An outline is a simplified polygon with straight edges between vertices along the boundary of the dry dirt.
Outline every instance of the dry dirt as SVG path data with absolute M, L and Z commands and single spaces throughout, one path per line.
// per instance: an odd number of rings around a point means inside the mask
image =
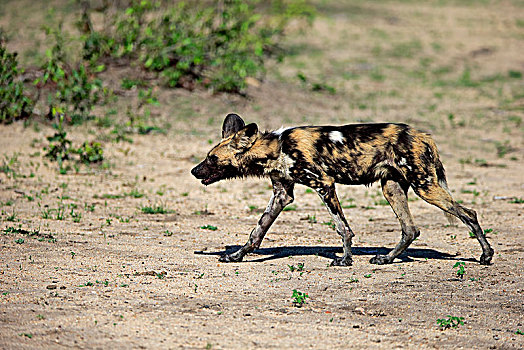
M 385 348 L 439 348 L 518 349 L 524 347 L 524 203 L 523 79 L 508 76 L 508 71 L 524 72 L 522 7 L 516 2 L 480 2 L 467 6 L 459 2 L 372 2 L 318 1 L 319 17 L 306 35 L 291 34 L 288 44 L 296 53 L 281 65 L 269 67 L 267 78 L 259 87 L 250 86 L 248 99 L 199 91 L 158 90 L 161 106 L 156 109 L 156 122 L 171 124 L 165 135 L 132 135 L 134 143 L 113 143 L 101 136 L 110 132 L 89 124 L 67 130 L 76 145 L 87 139 L 104 138 L 105 167 L 85 167 L 59 176 L 56 165 L 42 157 L 52 128 L 45 123 L 0 125 L 0 151 L 3 167 L 0 176 L 0 250 L 0 348 Z M 274 223 L 260 249 L 240 263 L 218 263 L 219 255 L 243 245 L 271 194 L 269 179 L 226 181 L 205 188 L 188 172 L 219 138 L 222 117 L 232 110 L 268 129 L 301 124 L 338 124 L 365 121 L 407 122 L 434 135 L 455 197 L 476 211 L 496 254 L 490 267 L 478 264 L 481 251 L 477 240 L 469 238 L 465 225 L 449 226 L 441 212 L 410 193 L 410 207 L 422 234 L 406 253 L 389 266 L 370 265 L 370 257 L 393 247 L 401 236 L 398 223 L 376 184 L 370 187 L 338 186 L 348 220 L 356 234 L 353 245 L 354 265 L 348 268 L 328 267 L 332 257 L 342 251 L 339 238 L 328 224 L 330 217 L 317 196 L 300 185 L 295 190 L 296 202 Z M 23 50 L 29 37 L 16 26 L 24 3 L 11 1 L 18 17 L 4 8 L 0 23 L 12 32 L 11 48 Z M 336 88 L 337 93 L 315 92 L 295 78 L 298 72 Z M 440 331 L 436 321 L 449 315 L 464 318 L 464 325 Z M 309 294 L 302 308 L 293 306 L 293 289 Z M 144 214 L 141 208 L 160 206 L 170 211 L 164 214 Z M 459 279 L 454 263 L 465 261 L 465 276 Z M 31 23 L 39 23 L 37 10 Z M 438 69 L 448 69 L 441 78 Z

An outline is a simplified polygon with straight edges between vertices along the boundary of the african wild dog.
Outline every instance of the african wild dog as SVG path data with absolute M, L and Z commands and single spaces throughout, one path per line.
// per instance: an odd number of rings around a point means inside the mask
M 405 124 L 382 123 L 376 124 L 353 124 L 341 126 L 310 126 L 294 127 L 260 133 L 256 124 L 245 125 L 244 121 L 237 114 L 228 114 L 223 122 L 222 139 L 208 154 L 205 160 L 192 169 L 191 173 L 206 186 L 223 179 L 251 176 L 268 176 L 272 181 L 273 195 L 256 228 L 251 232 L 248 242 L 236 252 L 222 256 L 220 262 L 239 262 L 248 253 L 259 247 L 267 231 L 284 207 L 294 200 L 293 188 L 296 183 L 309 186 L 319 194 L 336 224 L 337 231 L 343 238 L 343 257 L 334 259 L 331 265 L 346 266 L 352 265 L 351 240 L 354 235 L 345 218 L 335 191 L 335 183 L 351 185 L 363 184 L 368 185 L 380 179 L 384 196 L 388 200 L 400 223 L 402 231 L 401 241 L 388 255 L 377 255 L 369 261 L 375 264 L 387 264 L 404 251 L 419 234 L 408 207 L 407 194 L 409 187 L 424 200 L 457 217 L 473 232 L 482 247 L 481 264 L 489 265 L 494 252 L 487 241 L 477 220 L 476 212 L 461 205 L 453 199 L 447 187 L 445 173 L 435 144 L 429 135 L 418 131 Z

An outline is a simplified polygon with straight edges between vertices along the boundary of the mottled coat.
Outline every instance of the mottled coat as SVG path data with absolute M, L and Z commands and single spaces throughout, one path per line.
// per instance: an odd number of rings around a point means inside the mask
M 344 255 L 334 260 L 333 265 L 352 265 L 351 240 L 354 235 L 345 218 L 335 191 L 335 183 L 350 185 L 368 185 L 376 181 L 381 181 L 383 192 L 400 222 L 402 230 L 402 238 L 398 245 L 386 255 L 376 255 L 370 262 L 380 264 L 389 263 L 406 249 L 419 234 L 407 205 L 407 191 L 411 187 L 418 196 L 463 221 L 476 236 L 483 250 L 480 262 L 489 265 L 493 252 L 478 223 L 475 212 L 454 201 L 448 189 L 444 169 L 439 157 L 437 147 L 430 136 L 404 124 L 383 123 L 375 124 L 353 124 L 341 126 L 301 126 L 260 133 L 256 124 L 245 125 L 244 121 L 236 114 L 229 114 L 224 121 L 221 142 L 210 150 L 206 159 L 192 170 L 192 174 L 207 185 L 223 179 L 251 176 L 270 176 L 273 186 L 273 195 L 257 226 L 252 232 L 247 243 L 237 252 L 221 257 L 221 261 L 241 261 L 245 254 L 259 247 L 263 237 L 282 209 L 294 200 L 293 190 L 294 184 L 303 184 L 316 190 L 331 214 L 343 241 Z

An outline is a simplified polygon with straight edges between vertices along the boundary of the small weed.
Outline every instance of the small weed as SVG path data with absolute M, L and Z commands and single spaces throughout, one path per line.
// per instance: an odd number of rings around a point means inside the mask
M 510 202 L 510 203 L 519 204 L 523 204 L 524 202 L 524 198 L 518 198 L 517 197 L 513 198 Z
M 22 244 L 26 241 L 24 239 L 20 238 L 16 240 L 15 239 L 15 243 L 20 244 Z
M 498 233 L 496 230 L 495 232 L 493 228 L 487 228 L 489 229 L 485 229 L 483 230 L 484 234 L 485 235 L 489 233 L 495 234 L 499 234 Z
M 324 222 L 321 224 L 329 226 L 334 230 L 336 229 L 336 224 L 331 220 L 327 222 Z
M 375 200 L 374 205 L 386 206 L 389 205 L 389 202 L 385 199 L 380 199 L 376 201 Z
M 157 205 L 155 206 L 144 206 L 140 208 L 141 212 L 147 214 L 166 214 L 174 212 L 165 208 L 161 205 Z
M 317 220 L 315 215 L 308 215 L 307 218 L 308 222 L 311 223 L 317 223 Z
M 513 149 L 510 145 L 508 140 L 507 140 L 503 142 L 495 142 L 495 144 L 497 155 L 499 158 L 503 158 L 506 154 L 512 151 L 513 151 Z
M 30 339 L 34 336 L 30 333 L 20 333 L 19 336 L 24 336 Z
M 296 268 L 294 265 L 288 265 L 288 267 L 292 273 L 293 272 L 295 271 L 299 272 L 304 270 L 304 263 L 298 263 Z
M 480 191 L 479 193 L 476 189 L 470 190 L 466 189 L 462 189 L 461 192 L 461 193 L 468 194 L 472 194 L 476 197 L 480 195 Z
M 293 305 L 296 307 L 302 307 L 305 303 L 307 298 L 309 298 L 308 294 L 306 293 L 301 292 L 295 289 L 292 291 Z
M 215 231 L 217 230 L 217 227 L 212 225 L 208 225 L 210 224 L 202 226 L 199 228 L 213 231 Z
M 518 328 L 516 332 L 515 333 L 515 334 L 520 335 L 524 335 L 524 331 L 523 331 L 519 329 Z
M 133 189 L 129 192 L 128 193 L 124 193 L 125 196 L 127 196 L 135 198 L 140 198 L 144 197 L 144 194 L 140 192 L 140 191 L 135 188 L 136 189 Z
M 458 277 L 463 278 L 465 273 L 465 262 L 459 261 L 458 263 L 457 261 L 453 267 L 453 268 L 457 268 L 457 269 L 456 273 Z
M 456 328 L 460 325 L 464 325 L 464 317 L 459 317 L 448 315 L 447 314 L 448 319 L 437 319 L 437 324 L 441 330 L 443 330 L 451 328 Z
M 16 212 L 13 211 L 12 214 L 7 216 L 5 220 L 8 221 L 12 222 L 19 221 L 16 218 L 17 215 Z
M 370 272 L 369 274 L 365 274 L 364 277 L 367 278 L 371 278 L 372 276 L 372 275 Z
M 44 320 L 45 318 L 45 316 L 40 314 L 38 314 L 37 313 L 36 318 L 40 320 Z
M 295 205 L 290 205 L 286 206 L 283 210 L 284 211 L 293 211 L 297 210 L 297 206 Z
M 358 283 L 359 281 L 356 277 L 352 276 L 349 280 L 348 283 Z

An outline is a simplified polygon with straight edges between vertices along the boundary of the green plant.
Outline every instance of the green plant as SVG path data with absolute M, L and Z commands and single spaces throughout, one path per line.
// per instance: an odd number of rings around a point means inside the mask
M 59 109 L 67 116 L 67 120 L 73 123 L 79 123 L 89 118 L 93 106 L 101 100 L 103 95 L 109 93 L 102 86 L 102 81 L 94 77 L 82 63 L 78 64 L 74 67 L 70 64 L 70 61 L 65 51 L 65 40 L 62 28 L 62 23 L 59 23 L 57 28 L 45 27 L 46 36 L 52 36 L 54 43 L 52 47 L 46 51 L 46 61 L 42 68 L 44 72 L 42 77 L 35 80 L 35 84 L 39 87 L 52 86 L 51 92 L 47 96 L 47 100 L 51 116 L 54 116 L 53 109 Z
M 297 206 L 293 204 L 294 205 L 289 205 L 283 208 L 283 211 L 293 211 L 297 210 Z
M 217 229 L 217 227 L 212 225 L 208 225 L 210 224 L 203 226 L 199 227 L 202 229 L 204 229 L 214 231 L 218 230 Z
M 510 202 L 511 203 L 520 204 L 524 203 L 524 198 L 518 198 L 517 197 L 513 198 Z
M 291 272 L 297 271 L 299 272 L 304 270 L 304 263 L 298 263 L 296 268 L 294 265 L 288 265 L 288 269 L 289 268 Z
M 111 56 L 137 62 L 150 71 L 158 72 L 168 86 L 178 86 L 191 89 L 198 83 L 218 91 L 241 92 L 247 87 L 246 77 L 260 78 L 265 73 L 265 60 L 272 55 L 283 56 L 283 51 L 278 49 L 279 44 L 284 35 L 284 30 L 289 20 L 299 17 L 313 19 L 314 9 L 302 0 L 272 0 L 269 6 L 258 6 L 257 1 L 230 0 L 226 1 L 214 0 L 209 3 L 180 2 L 170 5 L 159 1 L 133 0 L 126 10 L 117 10 L 112 23 L 105 32 L 92 32 L 85 38 L 83 55 L 93 67 L 99 58 Z M 124 89 L 136 85 L 129 80 L 123 84 Z
M 72 151 L 71 146 L 72 142 L 67 137 L 67 133 L 63 126 L 64 120 L 64 116 L 60 112 L 60 111 L 53 108 L 52 113 L 57 116 L 58 122 L 53 124 L 53 128 L 56 130 L 54 135 L 46 137 L 49 143 L 49 147 L 44 147 L 44 151 L 46 151 L 45 156 L 53 160 L 58 162 L 59 168 L 61 174 L 65 174 L 67 171 L 69 169 L 63 166 L 63 162 L 69 158 Z
M 453 268 L 457 268 L 457 269 L 456 273 L 458 277 L 463 278 L 465 273 L 465 262 L 459 261 L 454 264 Z
M 450 328 L 456 328 L 460 325 L 464 325 L 464 317 L 459 317 L 448 315 L 447 314 L 447 319 L 437 319 L 437 324 L 441 330 L 447 329 Z
M 10 178 L 15 178 L 17 177 L 17 173 L 16 168 L 17 168 L 19 164 L 18 157 L 19 153 L 15 153 L 10 157 L 6 155 L 5 155 L 1 165 L 0 166 L 0 172 L 4 173 Z M 8 205 L 12 201 L 7 201 L 4 205 Z
M 165 214 L 174 212 L 163 207 L 164 206 L 160 204 L 158 205 L 148 206 L 144 206 L 140 208 L 143 213 L 148 214 Z
M 309 298 L 308 294 L 306 293 L 301 292 L 295 289 L 294 289 L 292 293 L 293 303 L 294 306 L 299 308 L 303 306 L 305 303 L 307 298 Z
M 81 147 L 74 151 L 80 156 L 80 161 L 85 164 L 98 163 L 104 160 L 103 153 L 102 145 L 98 142 L 93 141 L 89 142 L 84 142 Z
M 17 79 L 23 71 L 18 68 L 17 53 L 9 53 L 1 37 L 0 39 L 0 123 L 10 123 L 16 120 L 30 116 L 32 112 L 34 103 L 29 97 L 24 94 L 25 90 L 23 83 Z
M 331 220 L 327 222 L 324 222 L 321 224 L 329 226 L 330 227 L 334 230 L 336 229 L 336 224 Z

